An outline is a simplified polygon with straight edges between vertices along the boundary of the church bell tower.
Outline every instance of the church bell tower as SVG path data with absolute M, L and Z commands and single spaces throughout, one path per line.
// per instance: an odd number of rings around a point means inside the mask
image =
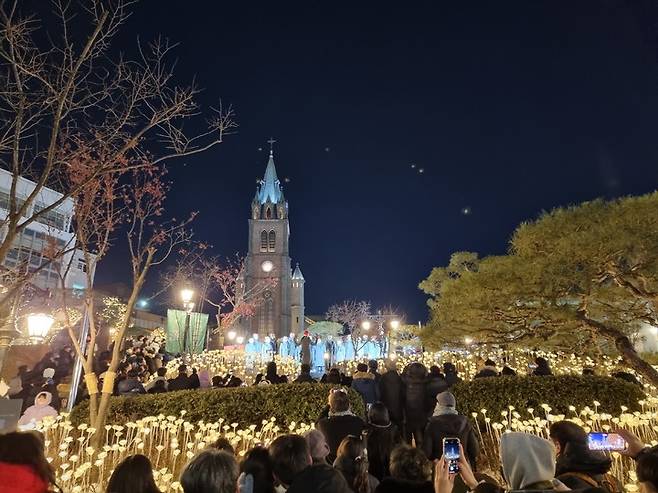
M 264 177 L 259 183 L 251 205 L 251 216 L 249 220 L 249 242 L 242 282 L 245 293 L 260 291 L 255 314 L 242 323 L 247 327 L 248 335 L 256 333 L 263 337 L 272 333 L 278 338 L 303 329 L 304 298 L 303 293 L 304 279 L 298 266 L 293 274 L 289 252 L 289 232 L 288 205 L 276 172 L 272 148 L 270 153 Z M 261 286 L 268 286 L 263 291 Z

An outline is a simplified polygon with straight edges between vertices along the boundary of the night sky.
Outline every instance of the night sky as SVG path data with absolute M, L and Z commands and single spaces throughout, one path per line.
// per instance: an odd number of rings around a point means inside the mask
M 307 314 L 322 314 L 331 303 L 350 298 L 371 300 L 374 306 L 394 305 L 412 322 L 427 318 L 425 296 L 416 287 L 434 266 L 444 265 L 453 251 L 470 250 L 486 254 L 503 253 L 515 225 L 549 208 L 596 198 L 654 191 L 658 178 L 658 67 L 657 62 L 658 12 L 653 1 L 406 2 L 266 2 L 150 1 L 139 2 L 119 41 L 122 49 L 161 34 L 179 43 L 177 73 L 182 81 L 194 79 L 205 89 L 199 100 L 206 107 L 221 98 L 234 106 L 240 127 L 225 143 L 207 153 L 170 164 L 173 186 L 168 209 L 177 216 L 193 210 L 201 212 L 195 225 L 197 238 L 213 243 L 215 254 L 245 253 L 250 202 L 267 161 L 268 137 L 275 137 L 275 162 L 290 206 L 292 260 L 299 261 L 306 279 Z M 130 278 L 120 248 L 99 268 L 98 284 Z

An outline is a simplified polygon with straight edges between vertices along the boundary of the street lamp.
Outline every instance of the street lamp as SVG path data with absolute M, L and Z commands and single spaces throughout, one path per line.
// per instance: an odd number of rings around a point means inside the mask
M 236 339 L 236 343 L 237 341 L 238 345 L 242 345 L 244 341 L 244 337 L 243 336 L 238 336 Z
M 368 320 L 364 320 L 361 324 L 362 329 L 366 331 L 368 331 L 371 327 L 371 322 Z
M 391 327 L 393 330 L 397 330 L 399 328 L 400 324 L 399 320 L 392 320 L 390 323 Z
M 232 341 L 233 340 L 236 338 L 236 332 L 233 330 L 229 330 L 227 334 L 227 338 Z
M 189 288 L 185 288 L 181 290 L 180 295 L 183 302 L 183 306 L 186 312 L 184 333 L 183 348 L 183 352 L 186 353 L 188 352 L 188 337 L 190 326 L 190 321 L 191 313 L 194 307 L 194 303 L 191 301 L 194 295 L 194 291 Z
M 54 322 L 53 317 L 47 314 L 39 313 L 28 315 L 27 320 L 29 338 L 36 342 L 45 339 Z

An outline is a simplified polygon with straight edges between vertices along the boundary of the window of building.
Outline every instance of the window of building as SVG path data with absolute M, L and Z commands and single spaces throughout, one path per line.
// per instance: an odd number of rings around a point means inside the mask
M 64 231 L 67 221 L 67 216 L 55 210 L 51 210 L 38 217 L 37 221 L 42 223 L 56 228 Z M 47 207 L 47 205 L 42 203 L 37 202 L 35 205 L 35 213 L 39 212 Z
M 77 262 L 77 266 L 78 270 L 79 270 L 86 273 L 87 271 L 87 265 L 85 259 L 79 258 Z
M 261 234 L 261 242 L 260 251 L 263 252 L 267 252 L 268 242 L 268 235 L 266 231 L 262 231 Z
M 276 239 L 276 235 L 274 231 L 270 231 L 268 237 L 268 250 L 269 252 L 273 252 L 275 251 Z
M 0 189 L 0 207 L 8 211 L 10 204 L 10 191 L 5 189 Z M 16 208 L 20 207 L 24 204 L 25 200 L 19 197 L 16 197 Z

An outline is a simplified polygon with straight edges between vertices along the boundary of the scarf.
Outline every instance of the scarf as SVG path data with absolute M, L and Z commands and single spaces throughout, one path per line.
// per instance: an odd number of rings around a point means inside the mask
M 452 415 L 457 415 L 458 413 L 456 409 L 452 407 L 444 406 L 437 404 L 434 410 L 433 415 L 433 416 Z
M 350 410 L 346 410 L 348 411 L 334 412 L 329 411 L 329 417 L 348 416 L 355 416 L 353 412 Z

